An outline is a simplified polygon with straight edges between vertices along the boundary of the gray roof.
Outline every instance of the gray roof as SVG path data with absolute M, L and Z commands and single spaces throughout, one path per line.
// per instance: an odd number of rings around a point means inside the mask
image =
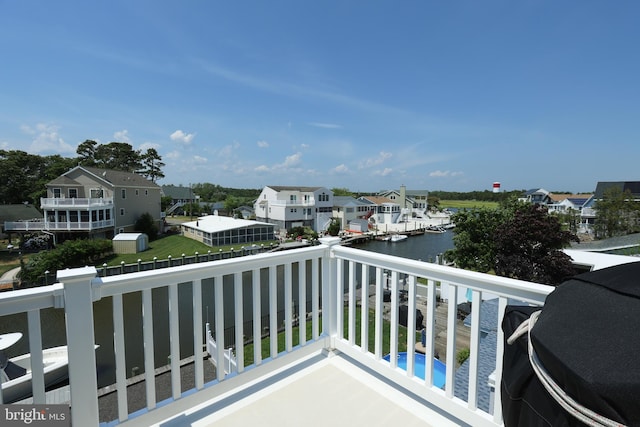
M 578 243 L 574 242 L 571 243 L 571 249 L 598 252 L 603 252 L 614 249 L 619 248 L 635 246 L 640 246 L 640 233 L 636 233 L 623 236 L 614 237 L 606 239 Z
M 498 298 L 483 301 L 480 308 L 480 328 L 481 334 L 479 346 L 478 373 L 478 382 L 477 386 L 478 394 L 478 407 L 485 411 L 489 412 L 490 395 L 491 389 L 488 385 L 488 378 L 492 374 L 496 367 L 496 352 L 498 323 Z M 468 399 L 469 369 L 470 360 L 468 358 L 457 370 L 455 376 L 455 382 L 454 395 L 466 401 Z M 513 300 L 509 300 L 508 305 L 526 305 L 525 303 Z M 464 324 L 470 327 L 471 321 L 470 315 L 465 318 Z M 500 392 L 499 388 L 496 392 Z
M 333 201 L 334 206 L 344 206 L 350 204 L 358 205 L 363 206 L 369 205 L 369 203 L 366 203 L 351 196 L 334 196 Z
M 615 182 L 598 182 L 596 188 L 594 195 L 594 199 L 602 199 L 605 191 L 611 188 L 619 188 L 623 192 L 629 190 L 632 194 L 635 199 L 640 198 L 640 181 L 617 181 Z
M 326 188 L 320 186 L 314 187 L 292 186 L 266 186 L 276 191 L 291 191 L 312 192 L 321 189 Z
M 187 187 L 171 185 L 163 185 L 161 188 L 164 195 L 172 198 L 173 199 L 184 199 L 189 200 L 195 198 L 195 194 L 193 192 L 191 188 Z
M 42 219 L 42 214 L 34 205 L 30 204 L 6 204 L 4 205 L 0 205 L 0 225 L 3 225 L 5 221 L 13 221 L 37 219 Z
M 84 166 L 76 166 L 48 183 L 47 184 L 48 186 L 55 185 L 79 185 L 78 182 L 68 177 L 67 175 L 74 171 L 79 169 L 90 175 L 93 175 L 96 179 L 114 187 L 117 186 L 130 186 L 152 188 L 159 188 L 159 185 L 138 174 L 130 172 Z

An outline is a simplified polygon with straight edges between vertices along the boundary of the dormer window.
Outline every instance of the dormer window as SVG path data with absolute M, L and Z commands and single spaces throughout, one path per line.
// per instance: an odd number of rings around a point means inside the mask
M 78 190 L 74 188 L 70 188 L 68 191 L 69 198 L 77 198 L 78 196 Z

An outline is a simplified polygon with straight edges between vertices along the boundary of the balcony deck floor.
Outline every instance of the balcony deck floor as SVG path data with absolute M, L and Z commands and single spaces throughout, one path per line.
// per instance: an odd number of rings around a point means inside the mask
M 255 388 L 251 387 L 243 392 L 234 391 L 232 395 L 221 396 L 191 409 L 180 415 L 155 425 L 164 427 L 190 425 L 196 427 L 240 426 L 247 425 L 274 426 L 315 426 L 338 425 L 381 426 L 397 425 L 408 426 L 456 426 L 460 425 L 368 372 L 341 356 L 323 357 L 293 373 L 283 376 L 263 387 Z

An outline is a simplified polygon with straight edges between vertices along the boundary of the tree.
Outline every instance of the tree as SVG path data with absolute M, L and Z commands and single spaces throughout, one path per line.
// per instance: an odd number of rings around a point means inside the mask
M 353 193 L 347 188 L 333 188 L 331 189 L 335 197 L 336 196 L 353 196 Z
M 633 201 L 633 196 L 630 190 L 622 191 L 622 189 L 616 186 L 612 186 L 603 192 L 603 198 L 595 202 L 596 217 L 594 227 L 596 238 L 608 238 L 628 234 L 634 232 L 638 225 L 638 210 L 637 203 Z
M 162 160 L 156 149 L 150 147 L 145 154 L 141 155 L 141 162 L 143 166 L 139 173 L 149 179 L 153 182 L 155 182 L 159 179 L 164 178 L 164 174 L 161 169 L 166 165 L 160 160 Z
M 331 218 L 331 221 L 327 229 L 327 233 L 332 236 L 336 236 L 339 234 L 340 230 L 340 222 L 338 218 Z
M 0 150 L 0 181 L 2 184 L 0 187 L 0 203 L 7 204 L 19 204 L 24 202 L 35 203 L 39 200 L 33 198 L 32 194 L 36 188 L 36 184 L 44 174 L 45 166 L 43 158 L 39 156 L 30 154 L 19 150 Z
M 464 210 L 453 215 L 452 220 L 455 224 L 454 249 L 447 251 L 445 255 L 446 259 L 455 263 L 458 267 L 483 272 L 495 271 L 498 275 L 549 284 L 557 284 L 569 275 L 575 274 L 570 259 L 560 250 L 573 239 L 578 240 L 572 233 L 562 230 L 562 226 L 556 217 L 549 215 L 545 207 L 511 199 L 496 209 L 483 208 L 471 210 Z
M 77 146 L 76 153 L 79 155 L 78 160 L 80 165 L 87 166 L 95 166 L 96 160 L 96 146 L 99 144 L 93 140 L 86 140 Z
M 130 144 L 121 142 L 111 142 L 105 145 L 99 145 L 95 151 L 95 166 L 100 168 L 125 171 L 130 172 L 135 172 L 142 169 L 141 155 L 139 150 L 134 150 Z
M 158 227 L 151 214 L 149 213 L 145 213 L 140 216 L 136 222 L 134 227 L 136 231 L 147 234 L 150 240 L 156 240 L 158 233 Z
M 493 238 L 496 229 L 503 219 L 505 212 L 498 209 L 480 208 L 478 209 L 459 211 L 452 216 L 451 221 L 456 224 L 453 240 L 455 248 L 445 252 L 445 258 L 449 261 L 454 262 L 459 268 L 482 272 L 490 272 L 494 267 L 496 252 Z
M 561 249 L 577 238 L 571 232 L 563 230 L 561 224 L 555 216 L 549 215 L 547 208 L 536 204 L 528 204 L 519 207 L 512 217 L 508 218 L 496 227 L 493 238 L 495 246 L 495 271 L 497 275 L 546 284 L 557 285 L 576 273 L 570 258 Z

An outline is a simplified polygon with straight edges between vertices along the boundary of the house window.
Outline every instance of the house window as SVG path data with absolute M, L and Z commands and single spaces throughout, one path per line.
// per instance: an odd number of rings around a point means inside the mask
M 104 197 L 102 189 L 91 189 L 90 192 L 90 197 L 93 198 L 102 198 Z
M 139 196 L 139 191 L 137 188 L 135 191 L 135 195 L 138 196 Z
M 148 190 L 145 190 L 145 196 L 148 196 Z
M 126 199 L 126 189 L 122 189 L 121 191 L 121 195 L 122 199 Z
M 71 188 L 68 190 L 69 198 L 77 198 L 78 196 L 78 190 L 74 188 Z
M 61 189 L 59 188 L 55 188 L 51 191 L 53 192 L 53 197 L 56 198 L 61 198 Z
M 296 202 L 297 200 L 297 196 L 295 195 L 290 195 L 290 201 L 292 202 Z
M 125 210 L 124 208 L 120 208 L 120 215 L 123 216 L 125 215 Z

